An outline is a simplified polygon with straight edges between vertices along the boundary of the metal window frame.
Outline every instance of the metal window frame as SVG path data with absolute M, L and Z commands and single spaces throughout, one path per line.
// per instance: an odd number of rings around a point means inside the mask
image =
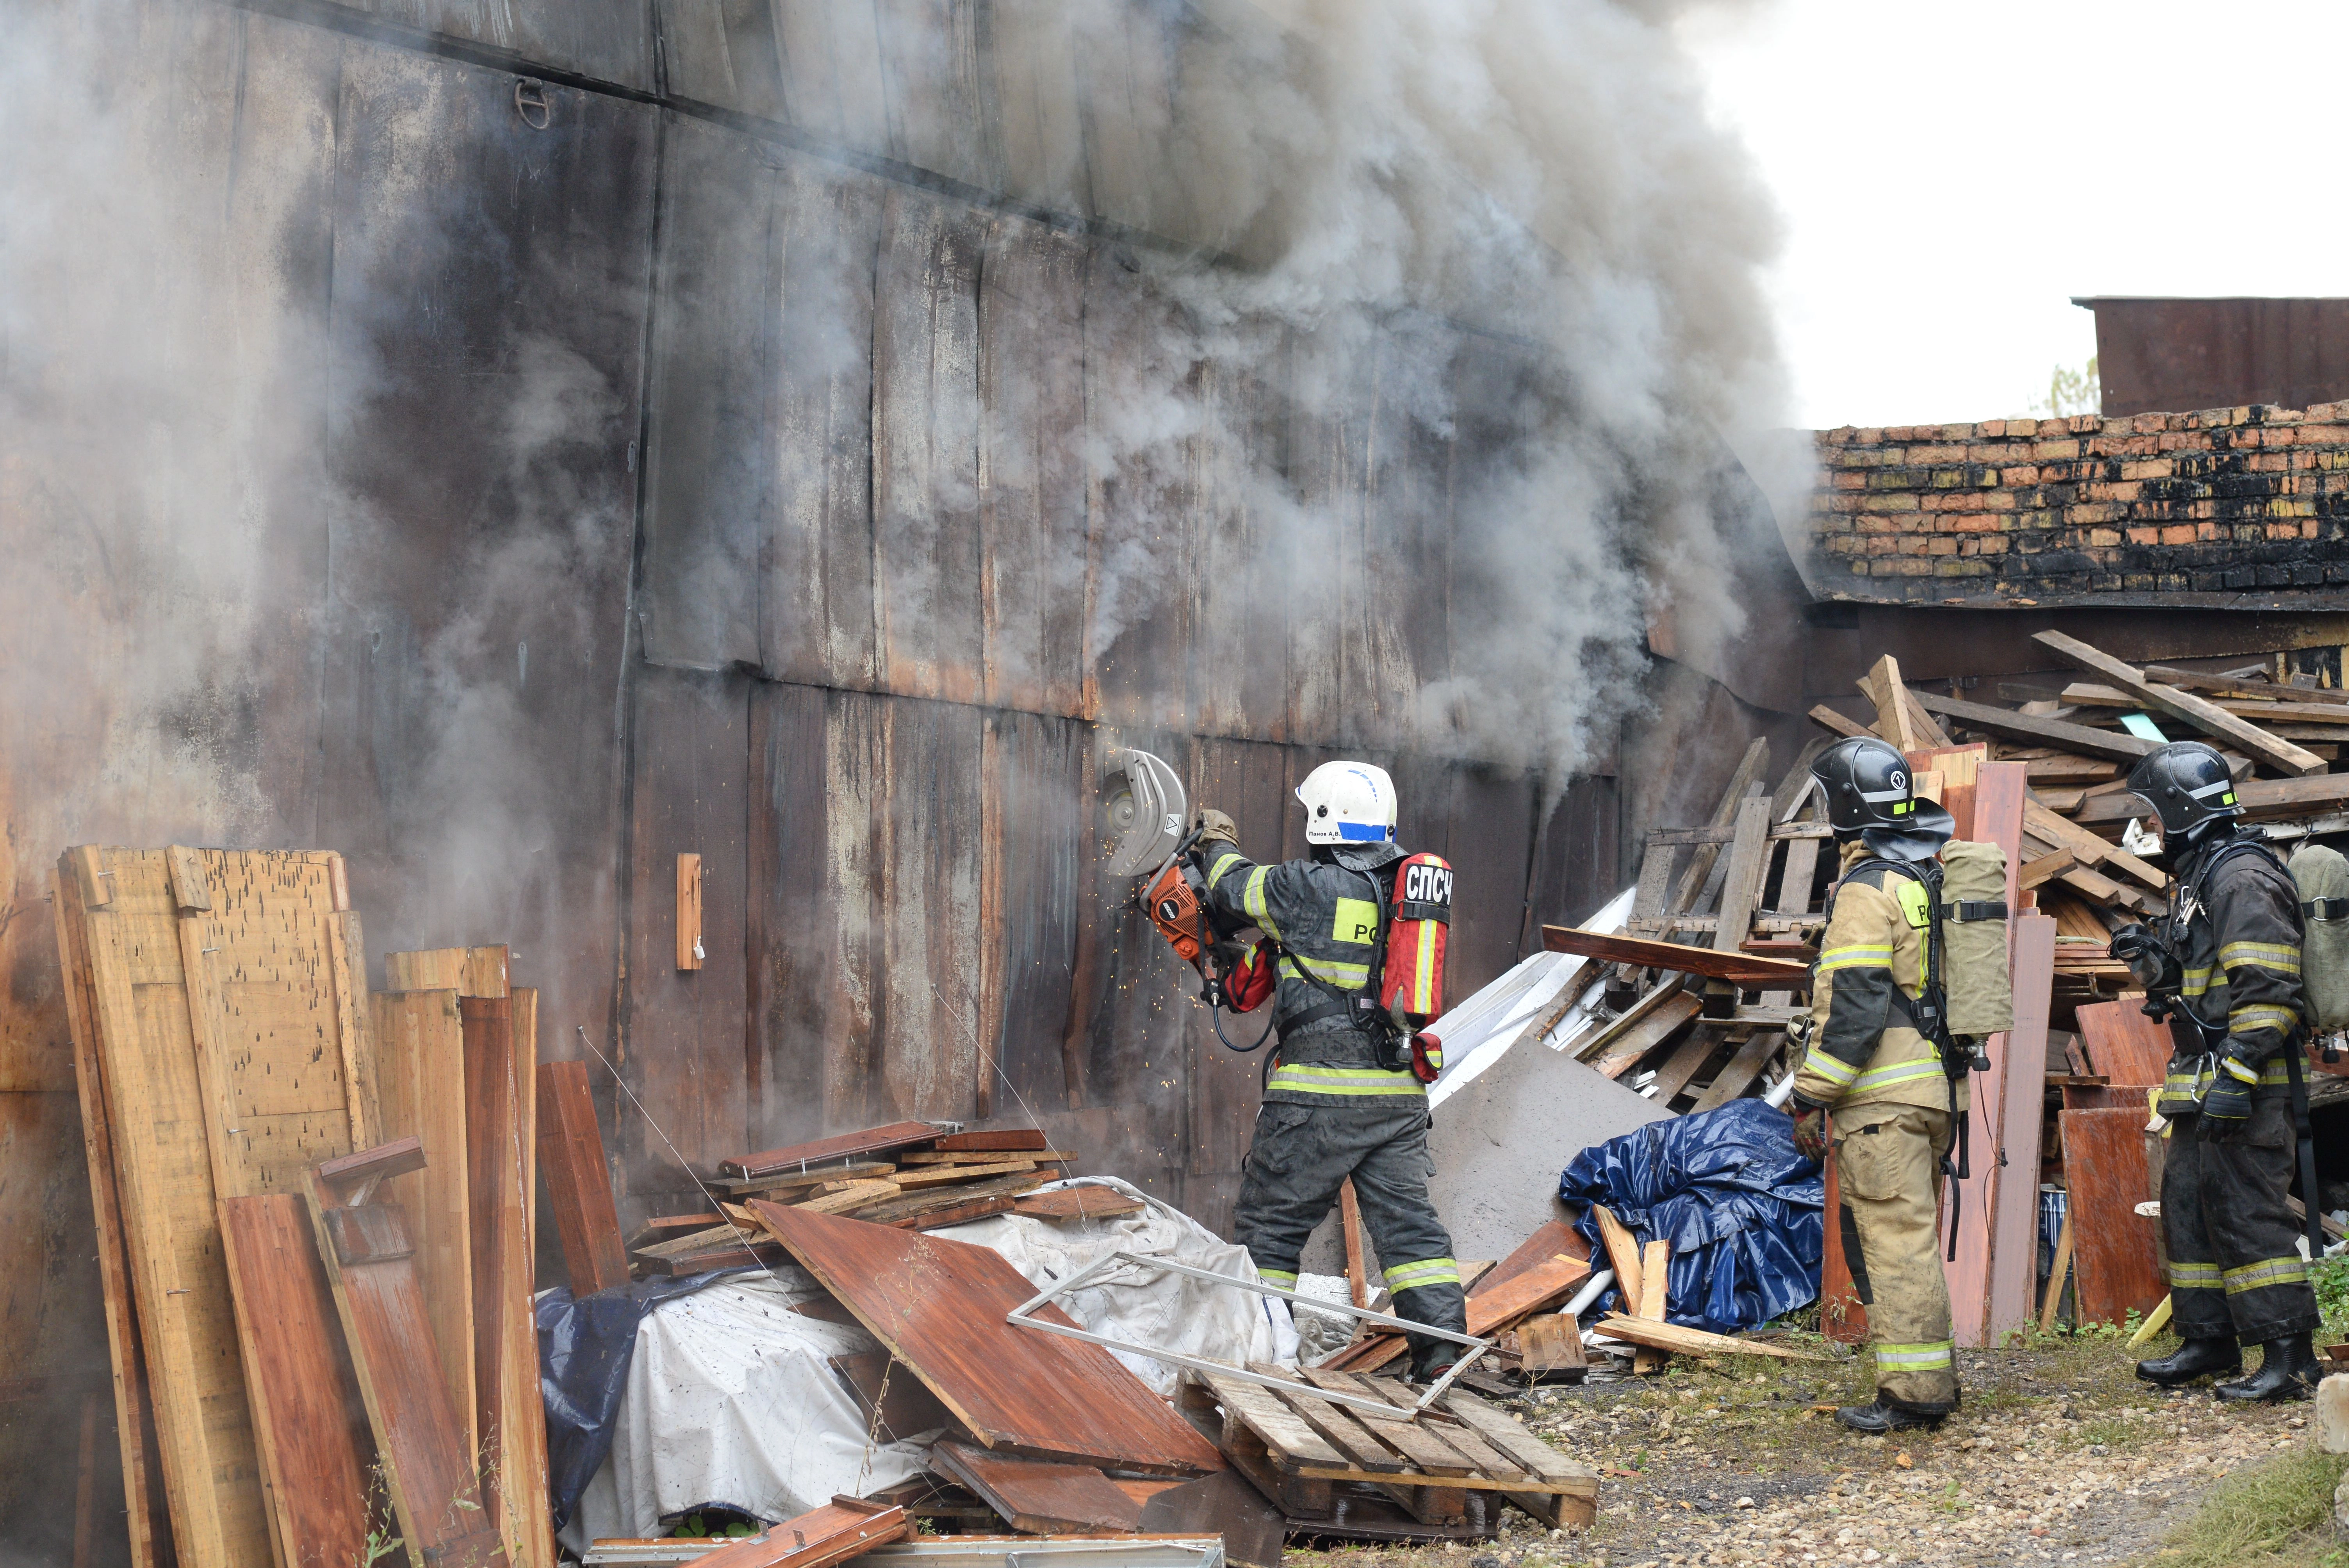
M 1244 1280 L 1166 1259 L 1119 1250 L 1106 1254 L 1084 1269 L 1033 1296 L 1008 1314 L 1007 1323 L 1140 1356 L 1192 1370 L 1275 1388 L 1293 1390 L 1311 1398 L 1379 1414 L 1390 1419 L 1413 1419 L 1433 1406 L 1454 1380 L 1496 1343 L 1359 1307 L 1315 1299 L 1256 1280 Z M 1119 1264 L 1183 1274 L 1218 1285 L 1233 1287 L 1411 1333 L 1422 1334 L 1471 1348 L 1410 1408 L 1323 1388 L 1299 1380 L 1271 1377 L 1243 1367 L 1112 1338 L 1031 1315 Z

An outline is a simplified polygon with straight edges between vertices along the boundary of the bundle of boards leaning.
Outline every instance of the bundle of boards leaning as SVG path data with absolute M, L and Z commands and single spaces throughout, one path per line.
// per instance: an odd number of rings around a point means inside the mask
M 535 992 L 510 986 L 502 946 L 388 954 L 389 990 L 369 993 L 363 935 L 340 855 L 326 852 L 83 848 L 61 856 L 53 887 L 90 1175 L 133 1565 L 369 1563 L 555 1564 L 546 1501 L 546 1445 L 533 1318 L 531 1231 L 539 1099 Z

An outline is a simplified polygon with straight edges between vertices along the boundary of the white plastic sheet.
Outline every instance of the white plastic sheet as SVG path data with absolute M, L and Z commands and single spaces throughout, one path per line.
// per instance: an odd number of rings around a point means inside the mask
M 1109 1337 L 1233 1365 L 1257 1360 L 1294 1362 L 1299 1339 L 1286 1304 L 1276 1298 L 1165 1272 L 1130 1267 L 1114 1272 L 1058 1302 L 1081 1328 Z M 1100 1187 L 1140 1199 L 1147 1205 L 1139 1212 L 1106 1220 L 1051 1222 L 1007 1213 L 938 1231 L 936 1235 L 989 1247 L 1000 1254 L 1041 1291 L 1116 1251 L 1162 1257 L 1237 1279 L 1257 1281 L 1259 1277 L 1246 1249 L 1223 1241 L 1190 1217 L 1115 1178 L 1083 1177 L 1050 1185 Z M 1115 1357 L 1163 1397 L 1173 1394 L 1178 1369 L 1146 1357 L 1112 1350 Z
M 802 1270 L 779 1267 L 773 1278 L 750 1274 L 657 1306 L 639 1325 L 609 1460 L 588 1488 L 564 1540 L 576 1551 L 595 1538 L 663 1534 L 663 1519 L 699 1507 L 721 1504 L 774 1522 L 808 1511 L 838 1492 L 861 1493 L 909 1478 L 923 1470 L 926 1443 L 867 1441 L 867 1413 L 830 1364 L 833 1357 L 877 1353 L 880 1346 L 860 1328 L 799 1315 L 790 1307 L 822 1293 Z

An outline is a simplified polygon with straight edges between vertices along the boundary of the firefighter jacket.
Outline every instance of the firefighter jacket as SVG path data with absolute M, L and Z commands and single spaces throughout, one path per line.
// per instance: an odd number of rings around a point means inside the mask
M 1392 892 L 1381 872 L 1405 857 L 1392 843 L 1340 847 L 1331 860 L 1304 859 L 1270 865 L 1254 864 L 1227 844 L 1216 843 L 1205 854 L 1207 902 L 1226 928 L 1255 926 L 1279 944 L 1273 1022 L 1281 1034 L 1278 1062 L 1267 1081 L 1266 1103 L 1324 1104 L 1407 1097 L 1423 1099 L 1425 1090 L 1405 1064 L 1390 1065 L 1387 1040 L 1337 1015 L 1299 1022 L 1307 1013 L 1340 998 L 1376 992 L 1379 977 L 1372 967 L 1380 949 L 1381 913 Z
M 1812 1034 L 1794 1092 L 1801 1102 L 1833 1109 L 1840 1119 L 1868 1105 L 1910 1105 L 1947 1110 L 1967 1109 L 1970 1087 L 1962 1078 L 1951 1084 L 1936 1045 L 1911 1026 L 1895 998 L 1918 998 L 1927 981 L 1930 893 L 1921 882 L 1878 865 L 1854 873 L 1857 863 L 1878 857 L 1857 840 L 1841 846 L 1842 878 L 1831 895 L 1829 915 L 1813 979 Z
M 2204 1058 L 2229 1052 L 2261 1069 L 2255 1101 L 2289 1095 L 2283 1048 L 2315 1025 L 2314 1014 L 2301 980 L 2301 915 L 2297 885 L 2263 844 L 2229 836 L 2207 842 L 2181 858 L 2174 870 L 2168 911 L 2158 930 L 2182 970 L 2179 1002 L 2201 1030 L 2172 1021 L 2176 1047 L 2158 1108 L 2165 1116 L 2193 1111 L 2212 1071 Z

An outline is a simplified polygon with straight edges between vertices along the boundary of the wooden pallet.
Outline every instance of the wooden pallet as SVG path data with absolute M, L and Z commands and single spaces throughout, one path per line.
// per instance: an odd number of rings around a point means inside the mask
M 1270 1376 L 1299 1376 L 1321 1388 L 1383 1401 L 1399 1408 L 1393 1420 L 1288 1387 L 1275 1388 L 1215 1375 L 1186 1374 L 1178 1397 L 1194 1421 L 1218 1434 L 1218 1447 L 1230 1462 L 1283 1508 L 1294 1531 L 1309 1531 L 1337 1513 L 1335 1489 L 1340 1482 L 1367 1483 L 1431 1528 L 1484 1522 L 1504 1499 L 1551 1527 L 1586 1527 L 1596 1521 L 1597 1477 L 1481 1399 L 1456 1388 L 1447 1391 L 1438 1408 L 1408 1421 L 1401 1414 L 1415 1397 L 1390 1379 L 1264 1366 L 1251 1368 Z

